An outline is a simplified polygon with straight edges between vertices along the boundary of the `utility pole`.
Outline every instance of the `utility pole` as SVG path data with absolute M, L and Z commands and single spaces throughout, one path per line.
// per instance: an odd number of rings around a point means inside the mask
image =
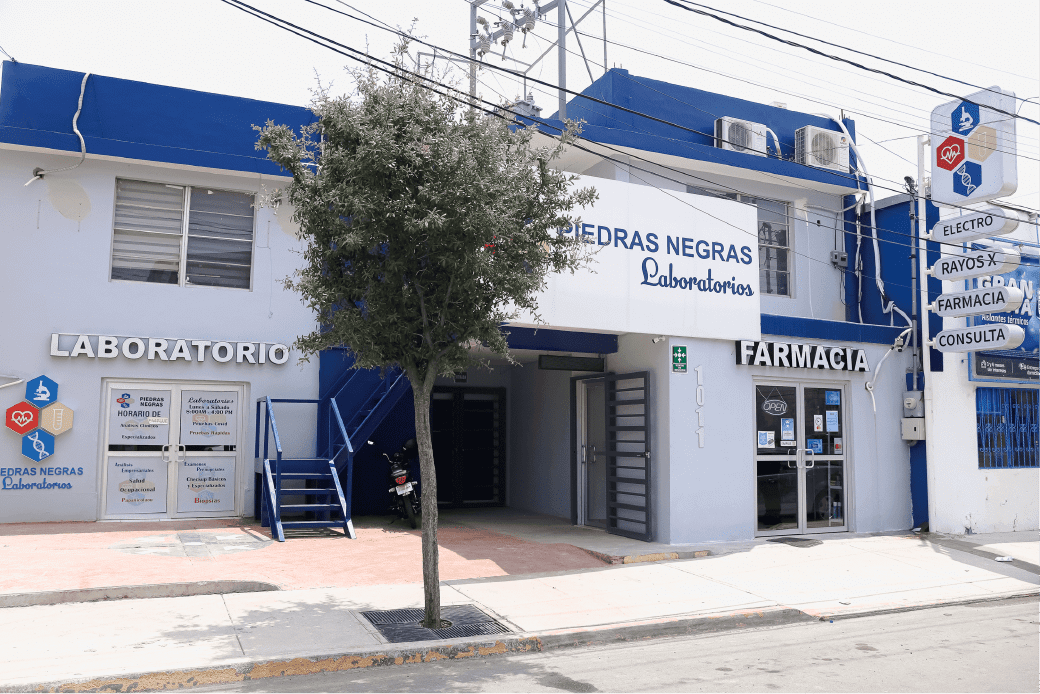
M 559 99 L 558 115 L 560 120 L 566 119 L 566 93 L 562 90 L 566 89 L 566 36 L 567 32 L 566 19 L 566 0 L 558 0 L 557 12 L 558 18 L 558 39 L 557 43 L 558 53 L 558 73 Z
M 933 408 L 934 386 L 930 366 L 929 325 L 928 267 L 926 235 L 928 230 L 927 221 L 927 207 L 928 201 L 925 196 L 925 156 L 930 144 L 929 135 L 922 135 L 917 137 L 918 161 L 918 170 L 916 191 L 917 213 L 917 234 L 920 287 L 920 304 L 922 308 L 921 331 L 921 364 L 923 379 L 923 396 L 925 436 L 923 442 L 925 447 L 928 520 L 930 530 L 935 528 L 937 483 L 935 477 L 938 451 L 934 441 L 934 436 L 930 430 L 934 424 Z

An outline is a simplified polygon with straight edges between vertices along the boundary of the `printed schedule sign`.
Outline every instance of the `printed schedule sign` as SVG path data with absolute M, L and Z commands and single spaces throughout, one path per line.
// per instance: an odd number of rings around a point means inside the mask
M 171 392 L 160 390 L 148 390 L 126 389 L 128 390 L 110 390 L 109 445 L 134 445 L 163 446 L 169 443 L 169 423 Z
M 235 446 L 237 439 L 238 395 L 237 391 L 215 391 L 185 390 L 181 392 L 180 443 L 187 446 Z
M 208 456 L 206 457 L 189 457 L 178 464 L 177 499 L 177 512 L 214 511 L 234 511 L 234 480 L 235 456 Z
M 161 455 L 147 457 L 113 456 L 108 458 L 107 483 L 107 514 L 165 513 L 167 508 L 167 494 L 168 464 L 162 461 Z

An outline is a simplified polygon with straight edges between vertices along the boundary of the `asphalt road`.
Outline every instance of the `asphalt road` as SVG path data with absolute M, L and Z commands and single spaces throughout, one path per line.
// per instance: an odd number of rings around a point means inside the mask
M 307 676 L 265 679 L 211 689 L 220 691 L 349 692 L 459 691 L 463 692 L 730 691 L 804 691 L 1037 692 L 1040 685 L 1040 632 L 1036 597 L 823 622 L 803 623 L 705 636 L 664 638 L 582 649 L 563 649 L 542 653 L 369 669 Z

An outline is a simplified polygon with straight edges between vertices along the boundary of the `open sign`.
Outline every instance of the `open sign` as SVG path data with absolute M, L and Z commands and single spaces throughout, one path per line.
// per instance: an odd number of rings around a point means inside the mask
M 786 414 L 788 407 L 785 401 L 777 399 L 767 399 L 762 404 L 762 409 L 767 413 L 775 416 Z

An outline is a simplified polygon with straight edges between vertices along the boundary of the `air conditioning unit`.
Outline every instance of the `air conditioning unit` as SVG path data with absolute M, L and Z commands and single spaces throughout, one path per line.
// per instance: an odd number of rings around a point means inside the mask
M 796 131 L 795 148 L 795 154 L 796 162 L 819 168 L 845 172 L 849 172 L 849 140 L 843 133 L 827 130 L 813 126 L 806 126 Z
M 767 143 L 766 134 L 768 129 L 765 125 L 728 117 L 724 117 L 715 120 L 715 144 L 719 148 L 761 156 L 767 156 Z

